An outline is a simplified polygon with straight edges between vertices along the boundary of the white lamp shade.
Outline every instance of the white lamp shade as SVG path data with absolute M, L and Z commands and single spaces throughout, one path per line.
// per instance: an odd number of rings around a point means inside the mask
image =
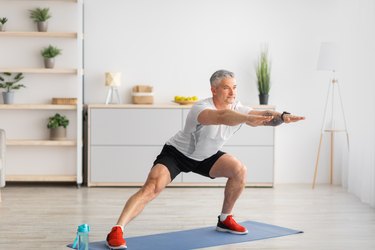
M 105 85 L 108 86 L 120 86 L 121 84 L 121 72 L 106 72 L 105 75 Z
M 339 65 L 339 61 L 338 54 L 339 54 L 338 47 L 335 43 L 327 42 L 323 42 L 321 45 L 320 50 L 317 67 L 318 70 L 332 71 L 336 71 L 337 70 Z

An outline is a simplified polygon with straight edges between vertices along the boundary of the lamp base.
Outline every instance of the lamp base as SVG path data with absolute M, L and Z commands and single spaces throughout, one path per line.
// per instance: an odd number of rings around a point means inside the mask
M 117 87 L 110 87 L 110 89 L 108 91 L 105 104 L 120 104 L 121 102 L 120 96 L 118 91 Z M 117 102 L 114 102 L 114 99 L 117 99 Z M 114 97 L 114 94 L 116 98 L 112 98 Z

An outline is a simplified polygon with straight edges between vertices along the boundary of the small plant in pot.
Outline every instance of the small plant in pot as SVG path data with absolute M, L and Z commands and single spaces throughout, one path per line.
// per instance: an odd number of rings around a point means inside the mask
M 268 48 L 264 47 L 261 51 L 255 70 L 256 70 L 257 83 L 259 95 L 259 101 L 261 105 L 264 104 L 264 105 L 268 104 L 269 90 L 270 92 L 271 83 L 270 79 L 271 73 L 271 69 L 269 57 L 268 52 Z
M 69 126 L 69 121 L 66 116 L 56 113 L 55 115 L 48 118 L 48 121 L 47 128 L 50 129 L 50 139 L 53 140 L 65 140 L 66 138 L 66 131 L 68 124 Z
M 9 20 L 5 17 L 1 18 L 0 19 L 0 31 L 5 31 L 5 23 Z
M 49 8 L 34 8 L 36 9 L 29 10 L 30 14 L 30 18 L 37 24 L 37 28 L 39 32 L 46 32 L 48 29 L 48 24 L 47 20 L 52 17 L 51 16 L 49 12 Z
M 54 68 L 55 64 L 55 57 L 59 55 L 60 55 L 62 50 L 58 48 L 51 45 L 50 45 L 47 47 L 42 49 L 41 54 L 43 56 L 44 60 L 44 64 L 45 68 Z
M 25 88 L 26 86 L 18 82 L 24 79 L 23 73 L 16 73 L 4 72 L 0 74 L 0 88 L 2 88 L 6 90 L 2 93 L 3 97 L 3 100 L 4 104 L 12 104 L 14 101 L 14 92 L 11 90 L 17 90 L 21 88 Z

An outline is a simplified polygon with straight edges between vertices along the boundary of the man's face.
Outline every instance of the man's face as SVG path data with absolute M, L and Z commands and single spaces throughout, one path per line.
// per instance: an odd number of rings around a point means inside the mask
M 233 78 L 228 77 L 230 78 L 224 78 L 221 82 L 217 87 L 212 87 L 211 89 L 213 96 L 213 98 L 217 101 L 222 104 L 227 104 L 225 105 L 231 104 L 235 101 L 237 90 L 236 80 Z

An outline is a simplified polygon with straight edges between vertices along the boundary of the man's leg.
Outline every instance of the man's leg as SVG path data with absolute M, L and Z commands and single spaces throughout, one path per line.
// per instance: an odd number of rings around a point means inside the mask
M 225 154 L 219 158 L 215 163 L 211 169 L 209 173 L 211 177 L 226 177 L 228 178 L 225 189 L 224 196 L 224 200 L 222 209 L 222 213 L 229 214 L 232 212 L 235 203 L 245 187 L 247 175 L 247 170 L 245 166 L 238 160 L 234 157 L 228 154 Z
M 126 203 L 122 212 L 117 222 L 117 225 L 125 226 L 127 224 L 138 215 L 142 212 L 146 204 L 158 196 L 163 189 L 171 182 L 170 174 L 166 166 L 160 164 L 156 164 L 151 170 L 145 183 L 140 190 L 130 197 Z
M 112 249 L 126 249 L 126 242 L 123 238 L 123 227 L 129 223 L 133 219 L 142 212 L 145 206 L 152 200 L 158 196 L 161 192 L 171 181 L 170 173 L 166 166 L 160 164 L 156 164 L 151 170 L 145 183 L 139 191 L 138 191 L 128 199 L 117 222 L 117 226 L 113 227 L 111 231 L 107 237 L 107 245 Z
M 237 200 L 245 187 L 247 175 L 247 170 L 245 166 L 238 160 L 234 157 L 228 154 L 223 154 L 215 163 L 208 174 L 212 177 L 227 177 L 228 179 L 225 187 L 223 204 L 221 213 L 231 216 L 224 218 L 219 218 L 218 226 L 218 230 L 228 232 L 239 234 L 243 234 L 247 233 L 247 229 L 239 225 L 235 222 L 231 215 L 233 208 Z

